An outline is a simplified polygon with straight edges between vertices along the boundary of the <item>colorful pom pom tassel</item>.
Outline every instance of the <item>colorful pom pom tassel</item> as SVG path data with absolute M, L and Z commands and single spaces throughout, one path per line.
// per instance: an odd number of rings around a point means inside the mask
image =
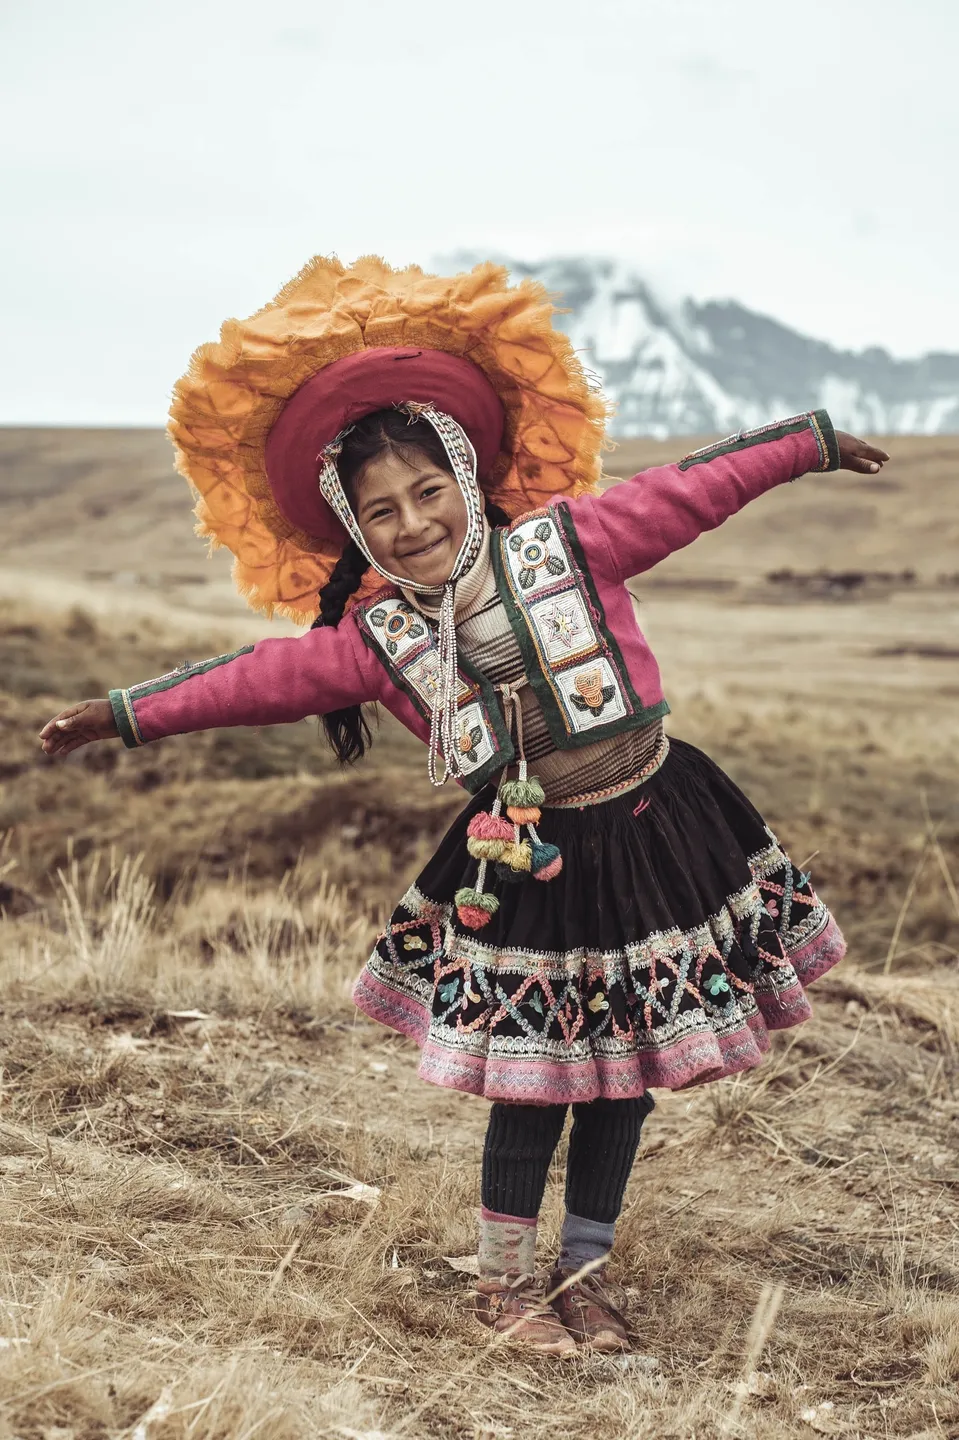
M 490 913 L 480 907 L 468 906 L 458 906 L 456 912 L 462 925 L 471 930 L 475 931 L 481 929 L 488 924 L 491 918 Z
M 465 886 L 455 893 L 455 903 L 459 920 L 467 929 L 478 930 L 486 926 L 499 907 L 499 902 L 496 896 Z
M 499 840 L 507 842 L 514 838 L 513 824 L 501 816 L 485 812 L 478 812 L 470 821 L 467 830 L 468 837 L 480 840 Z
M 501 863 L 507 865 L 513 870 L 521 872 L 529 872 L 531 868 L 532 854 L 529 841 L 515 841 L 505 845 L 500 857 Z
M 563 867 L 563 858 L 557 846 L 548 843 L 534 842 L 532 846 L 531 857 L 531 867 L 534 878 L 541 881 L 546 881 L 550 880 L 559 874 Z
M 536 806 L 508 806 L 506 812 L 510 820 L 519 825 L 528 824 L 537 824 L 541 818 L 541 809 Z
M 508 841 L 501 839 L 487 839 L 468 836 L 467 843 L 467 848 L 470 855 L 475 858 L 495 861 L 500 859 Z
M 545 801 L 545 792 L 539 780 L 534 777 L 529 777 L 512 781 L 504 781 L 501 785 L 499 791 L 499 797 L 505 806 L 526 807 L 540 807 Z

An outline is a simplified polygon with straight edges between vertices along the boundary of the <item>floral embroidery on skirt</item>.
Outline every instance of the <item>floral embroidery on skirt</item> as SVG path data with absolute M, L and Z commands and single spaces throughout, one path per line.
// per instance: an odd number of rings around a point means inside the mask
M 664 766 L 637 792 L 579 810 L 543 809 L 541 839 L 561 847 L 564 871 L 547 885 L 495 883 L 501 905 L 489 925 L 477 934 L 457 923 L 452 897 L 476 877 L 464 843 L 472 813 L 490 806 L 491 791 L 483 791 L 466 806 L 393 914 L 354 990 L 354 1001 L 366 1014 L 417 1040 L 422 1050 L 420 1074 L 431 1082 L 498 1100 L 551 1103 L 637 1096 L 648 1087 L 680 1088 L 757 1066 L 768 1046 L 768 1030 L 796 1025 L 811 1015 L 804 988 L 842 958 L 845 946 L 836 922 L 745 796 L 715 764 L 694 747 L 675 740 Z

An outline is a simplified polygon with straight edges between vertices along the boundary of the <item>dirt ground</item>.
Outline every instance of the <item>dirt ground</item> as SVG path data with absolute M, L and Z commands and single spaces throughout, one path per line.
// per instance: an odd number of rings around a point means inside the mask
M 848 960 L 814 988 L 814 1021 L 778 1037 L 762 1070 L 685 1094 L 660 1093 L 629 1188 L 613 1268 L 634 1328 L 635 1352 L 622 1359 L 529 1360 L 489 1342 L 467 1314 L 485 1103 L 421 1083 L 415 1047 L 354 1014 L 347 993 L 379 924 L 461 802 L 429 788 L 418 744 L 385 721 L 368 763 L 343 775 L 330 762 L 314 724 L 176 738 L 139 753 L 94 746 L 58 766 L 38 754 L 35 730 L 60 705 L 270 632 L 232 595 L 223 555 L 205 560 L 160 438 L 147 432 L 0 432 L 0 1384 L 0 1440 L 470 1437 L 475 1440 L 841 1436 L 959 1437 L 959 795 L 955 472 L 959 440 L 893 441 L 894 463 L 877 481 L 815 476 L 775 493 L 636 584 L 673 707 L 671 731 L 705 747 L 751 795 L 835 910 L 851 942 Z M 688 447 L 633 443 L 610 458 L 610 475 L 675 456 Z M 556 1164 L 540 1234 L 543 1266 L 550 1260 L 561 1213 L 561 1164 Z

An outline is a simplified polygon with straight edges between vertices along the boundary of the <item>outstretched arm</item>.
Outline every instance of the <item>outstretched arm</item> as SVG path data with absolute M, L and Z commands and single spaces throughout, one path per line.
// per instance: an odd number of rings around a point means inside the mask
M 693 452 L 677 464 L 654 468 L 610 488 L 603 495 L 573 501 L 578 529 L 592 529 L 604 542 L 612 567 L 612 577 L 621 582 L 648 569 L 707 530 L 715 528 L 757 496 L 778 485 L 809 472 L 845 468 L 873 474 L 889 456 L 884 452 L 834 428 L 826 411 L 819 410 L 749 432 L 744 432 Z
M 130 749 L 167 735 L 224 727 L 286 723 L 379 698 L 384 674 L 356 631 L 355 623 L 349 615 L 338 627 L 310 630 L 304 636 L 269 640 L 214 659 L 182 667 L 156 679 L 110 692 L 109 698 L 83 702 L 56 715 L 40 732 L 41 747 L 49 754 L 66 754 L 91 741 L 119 736 Z

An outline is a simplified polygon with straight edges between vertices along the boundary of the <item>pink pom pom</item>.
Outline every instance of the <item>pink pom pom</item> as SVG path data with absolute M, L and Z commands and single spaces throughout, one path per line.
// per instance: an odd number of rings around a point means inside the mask
M 462 925 L 470 930 L 479 930 L 489 923 L 492 917 L 489 912 L 476 906 L 463 905 L 457 907 L 457 915 Z
M 467 834 L 475 839 L 512 841 L 514 835 L 514 827 L 509 821 L 502 817 L 498 817 L 486 812 L 478 812 L 471 820 L 468 825 Z
M 563 870 L 563 860 L 561 855 L 558 856 L 547 865 L 539 870 L 534 871 L 534 879 L 541 881 L 548 881 L 557 876 Z

